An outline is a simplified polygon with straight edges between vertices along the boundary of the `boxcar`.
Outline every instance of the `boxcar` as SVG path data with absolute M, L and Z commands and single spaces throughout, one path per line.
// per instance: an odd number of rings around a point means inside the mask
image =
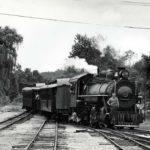
M 34 103 L 35 95 L 38 91 L 39 93 L 39 88 L 37 87 L 26 87 L 22 89 L 23 101 L 23 106 L 22 107 L 28 110 L 32 110 L 34 106 Z
M 27 87 L 22 90 L 23 98 L 23 108 L 30 110 L 45 112 L 50 113 L 48 114 L 63 115 L 68 116 L 69 112 L 70 104 L 70 86 L 69 79 L 58 79 L 56 82 L 56 83 L 48 85 L 44 85 L 40 87 Z M 37 92 L 39 96 L 39 100 L 36 100 L 36 97 L 35 99 Z
M 57 84 L 52 84 L 50 85 L 46 85 L 40 88 L 39 93 L 40 97 L 40 101 L 39 108 L 37 108 L 41 111 L 53 113 L 51 112 L 55 112 L 55 97 L 57 88 Z
M 46 85 L 40 88 L 39 92 L 40 98 L 40 106 L 39 110 L 46 112 L 48 112 L 54 114 L 64 114 L 64 115 L 69 113 L 70 103 L 70 86 L 67 84 L 61 84 L 57 82 L 57 84 Z

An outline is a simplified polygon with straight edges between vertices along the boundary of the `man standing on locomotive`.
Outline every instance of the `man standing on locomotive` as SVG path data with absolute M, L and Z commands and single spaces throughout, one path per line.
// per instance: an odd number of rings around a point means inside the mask
M 113 92 L 112 97 L 110 97 L 108 101 L 107 102 L 107 103 L 110 107 L 110 112 L 112 113 L 117 110 L 118 110 L 119 106 L 119 102 L 118 97 L 117 99 L 115 92 L 114 94 Z

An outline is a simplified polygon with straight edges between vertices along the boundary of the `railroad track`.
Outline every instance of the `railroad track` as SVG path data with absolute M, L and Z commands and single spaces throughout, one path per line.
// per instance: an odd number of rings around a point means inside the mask
M 133 131 L 140 133 L 147 134 L 149 134 L 150 136 L 150 130 L 146 130 L 138 129 L 134 129 Z M 131 130 L 131 131 L 132 131 L 133 130 Z
M 146 133 L 145 131 L 141 132 L 142 131 L 138 132 L 140 131 L 134 131 L 122 130 L 124 131 L 119 131 L 120 133 L 130 137 L 140 142 L 149 146 L 150 146 L 150 133 Z
M 150 131 L 146 130 L 136 129 L 132 130 L 122 129 L 121 131 L 130 133 L 135 134 L 137 134 L 145 136 L 149 136 L 150 138 Z
M 67 147 L 65 147 L 65 139 L 63 133 L 65 131 L 61 125 L 58 126 L 58 123 L 52 122 L 48 120 L 44 119 L 43 122 L 41 122 L 40 126 L 36 132 L 32 132 L 32 135 L 29 139 L 28 137 L 28 141 L 26 144 L 15 146 L 14 145 L 13 150 L 48 150 L 52 149 L 54 150 L 63 149 L 67 149 Z M 85 132 L 90 132 L 92 135 L 92 132 L 103 136 L 104 137 L 114 145 L 117 149 L 122 150 L 150 150 L 150 145 L 148 141 L 147 142 L 147 143 L 140 139 L 138 139 L 132 136 L 129 136 L 129 133 L 127 134 L 121 131 L 114 130 L 108 129 L 103 129 L 103 130 L 91 128 L 90 127 L 77 125 L 79 127 L 84 127 L 84 129 L 88 129 L 90 130 L 85 130 Z M 58 127 L 59 129 L 59 134 L 58 131 Z
M 24 112 L 20 114 L 8 119 L 1 122 L 0 123 L 0 131 L 5 129 L 11 126 L 16 123 L 17 123 L 22 120 L 24 119 L 28 119 L 31 115 L 31 113 L 29 112 Z
M 96 132 L 97 132 L 102 135 L 113 144 L 120 150 L 128 150 L 132 149 L 139 150 L 150 150 L 150 145 L 148 144 L 143 143 L 143 140 L 142 142 L 138 140 L 137 139 L 127 135 L 128 134 L 125 134 L 119 131 L 115 131 L 110 129 L 106 130 L 102 130 L 92 129 Z
M 34 150 L 32 149 L 46 150 L 50 149 L 57 150 L 58 136 L 58 123 L 53 123 L 47 120 L 44 120 L 39 129 L 34 136 L 30 141 L 27 146 L 22 149 L 25 150 Z
M 130 136 L 129 133 L 125 133 L 119 130 L 118 132 L 118 130 L 106 129 L 97 129 L 90 127 L 78 125 L 76 126 L 82 127 L 86 127 L 84 128 L 89 129 L 95 132 L 95 133 L 99 133 L 99 135 L 101 135 L 109 141 L 117 148 L 120 150 L 132 150 L 130 149 L 135 150 L 150 150 L 150 139 L 147 139 L 133 135 L 130 132 Z M 144 130 L 143 132 L 145 133 Z M 140 131 L 141 133 L 141 130 Z

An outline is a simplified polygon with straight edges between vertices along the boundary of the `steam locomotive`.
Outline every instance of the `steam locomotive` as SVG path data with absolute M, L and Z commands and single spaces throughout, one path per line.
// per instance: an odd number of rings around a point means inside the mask
M 78 103 L 74 103 L 77 110 L 77 112 L 81 114 L 82 111 L 85 111 L 85 114 L 91 115 L 87 113 L 90 111 L 91 106 L 95 106 L 97 114 L 96 115 L 95 121 L 100 127 L 103 125 L 111 126 L 115 125 L 119 128 L 125 127 L 125 126 L 130 128 L 132 129 L 136 127 L 142 122 L 143 122 L 143 116 L 141 112 L 137 106 L 141 101 L 138 96 L 138 88 L 135 82 L 130 80 L 129 79 L 129 72 L 124 68 L 118 68 L 118 71 L 116 72 L 111 71 L 107 72 L 101 72 L 98 77 L 94 77 L 93 75 L 89 74 L 72 78 L 70 81 L 71 82 L 73 87 L 72 88 L 71 95 L 72 99 L 76 99 Z M 110 110 L 110 106 L 108 106 L 107 102 L 110 97 L 111 97 L 112 93 L 115 93 L 119 100 L 119 109 L 112 113 Z
M 100 73 L 96 76 L 92 74 L 86 73 L 76 76 L 68 80 L 64 79 L 58 79 L 54 84 L 47 85 L 40 87 L 33 87 L 27 88 L 27 87 L 22 90 L 23 96 L 23 108 L 30 109 L 35 109 L 39 111 L 49 112 L 51 114 L 59 116 L 63 116 L 64 118 L 68 118 L 74 111 L 80 119 L 80 122 L 84 122 L 89 123 L 90 121 L 91 110 L 94 105 L 95 109 L 96 115 L 94 123 L 100 127 L 105 126 L 110 126 L 125 127 L 134 128 L 138 126 L 144 119 L 137 105 L 141 101 L 138 97 L 138 88 L 135 82 L 129 79 L 129 72 L 124 68 L 119 68 L 118 71 L 113 72 L 113 71 L 104 71 Z M 115 93 L 119 100 L 119 109 L 112 113 L 107 103 L 108 99 L 111 97 L 112 93 Z M 38 93 L 40 95 L 40 99 L 38 101 L 38 106 L 34 96 Z

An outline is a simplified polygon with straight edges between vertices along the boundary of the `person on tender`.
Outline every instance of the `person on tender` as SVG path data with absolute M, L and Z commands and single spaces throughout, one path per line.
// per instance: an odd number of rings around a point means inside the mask
M 119 102 L 118 97 L 117 99 L 115 92 L 114 94 L 113 92 L 112 97 L 110 97 L 108 101 L 107 102 L 107 103 L 110 107 L 110 111 L 113 112 L 117 110 L 118 110 L 119 106 Z

